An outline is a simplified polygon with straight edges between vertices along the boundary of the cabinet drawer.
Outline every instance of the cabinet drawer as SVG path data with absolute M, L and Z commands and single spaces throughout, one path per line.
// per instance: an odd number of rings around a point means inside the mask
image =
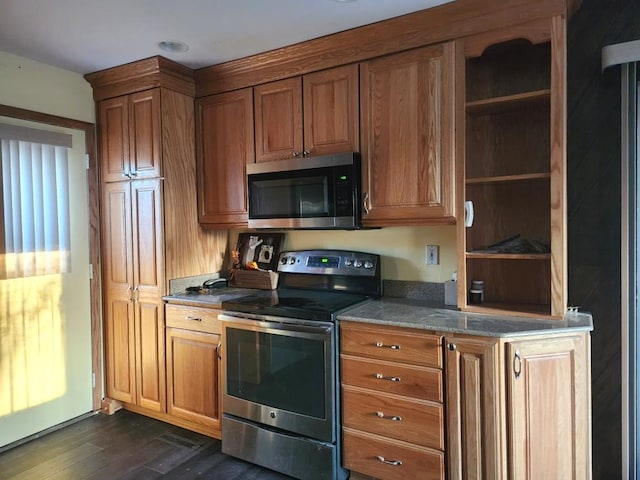
M 341 355 L 342 383 L 346 385 L 350 385 L 426 400 L 443 402 L 442 370 L 433 368 L 412 366 L 404 364 L 397 364 L 380 360 L 372 360 L 345 355 Z
M 394 328 L 387 327 L 381 328 L 375 328 L 365 324 L 353 324 L 343 323 L 341 327 L 341 353 L 360 355 L 392 361 L 397 361 L 420 365 L 442 368 L 442 337 L 437 335 L 424 334 L 417 331 L 407 332 Z
M 347 428 L 343 429 L 344 467 L 350 470 L 372 476 L 381 480 L 410 480 L 414 479 L 427 480 L 439 480 L 444 479 L 444 452 L 388 439 L 374 435 L 367 434 Z
M 343 425 L 352 428 L 428 447 L 444 450 L 444 429 L 443 408 L 441 404 L 388 395 L 382 393 L 345 386 L 342 388 L 343 402 Z
M 218 318 L 219 310 L 214 309 L 167 304 L 165 307 L 165 316 L 166 326 L 196 331 L 219 334 L 221 333 L 221 324 Z

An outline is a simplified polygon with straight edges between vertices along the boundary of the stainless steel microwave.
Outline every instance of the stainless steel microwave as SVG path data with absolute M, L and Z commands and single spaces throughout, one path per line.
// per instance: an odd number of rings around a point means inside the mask
M 311 229 L 360 229 L 361 221 L 360 196 L 361 184 L 360 156 L 356 152 L 339 154 L 251 164 L 247 165 L 248 199 L 249 214 L 248 219 L 248 228 L 286 229 L 290 228 Z

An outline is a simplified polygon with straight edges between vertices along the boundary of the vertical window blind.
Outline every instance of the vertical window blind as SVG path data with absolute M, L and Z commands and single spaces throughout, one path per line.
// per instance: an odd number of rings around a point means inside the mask
M 71 135 L 0 124 L 0 136 L 1 182 L 3 206 L 0 213 L 3 217 L 0 232 L 0 279 L 16 278 L 57 273 L 69 272 L 71 267 L 68 173 L 67 149 L 71 147 Z

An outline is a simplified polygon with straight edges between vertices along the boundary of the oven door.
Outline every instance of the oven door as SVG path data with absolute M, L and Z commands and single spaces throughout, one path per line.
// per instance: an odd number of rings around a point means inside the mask
M 328 322 L 309 322 L 285 319 L 279 322 L 237 317 L 221 313 L 222 327 L 223 386 L 223 413 L 293 433 L 328 442 L 336 442 L 335 345 L 334 325 Z

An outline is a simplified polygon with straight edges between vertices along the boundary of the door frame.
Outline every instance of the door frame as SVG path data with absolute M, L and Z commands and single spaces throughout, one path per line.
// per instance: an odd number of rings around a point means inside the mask
M 102 323 L 102 290 L 100 254 L 99 191 L 95 124 L 68 118 L 0 104 L 0 116 L 8 117 L 76 130 L 83 131 L 85 136 L 85 151 L 88 158 L 87 179 L 88 192 L 89 246 L 89 261 L 92 266 L 92 276 L 90 280 L 91 345 L 92 357 L 92 370 L 94 377 L 92 393 L 92 411 L 100 410 L 104 391 L 102 350 L 103 346 Z

